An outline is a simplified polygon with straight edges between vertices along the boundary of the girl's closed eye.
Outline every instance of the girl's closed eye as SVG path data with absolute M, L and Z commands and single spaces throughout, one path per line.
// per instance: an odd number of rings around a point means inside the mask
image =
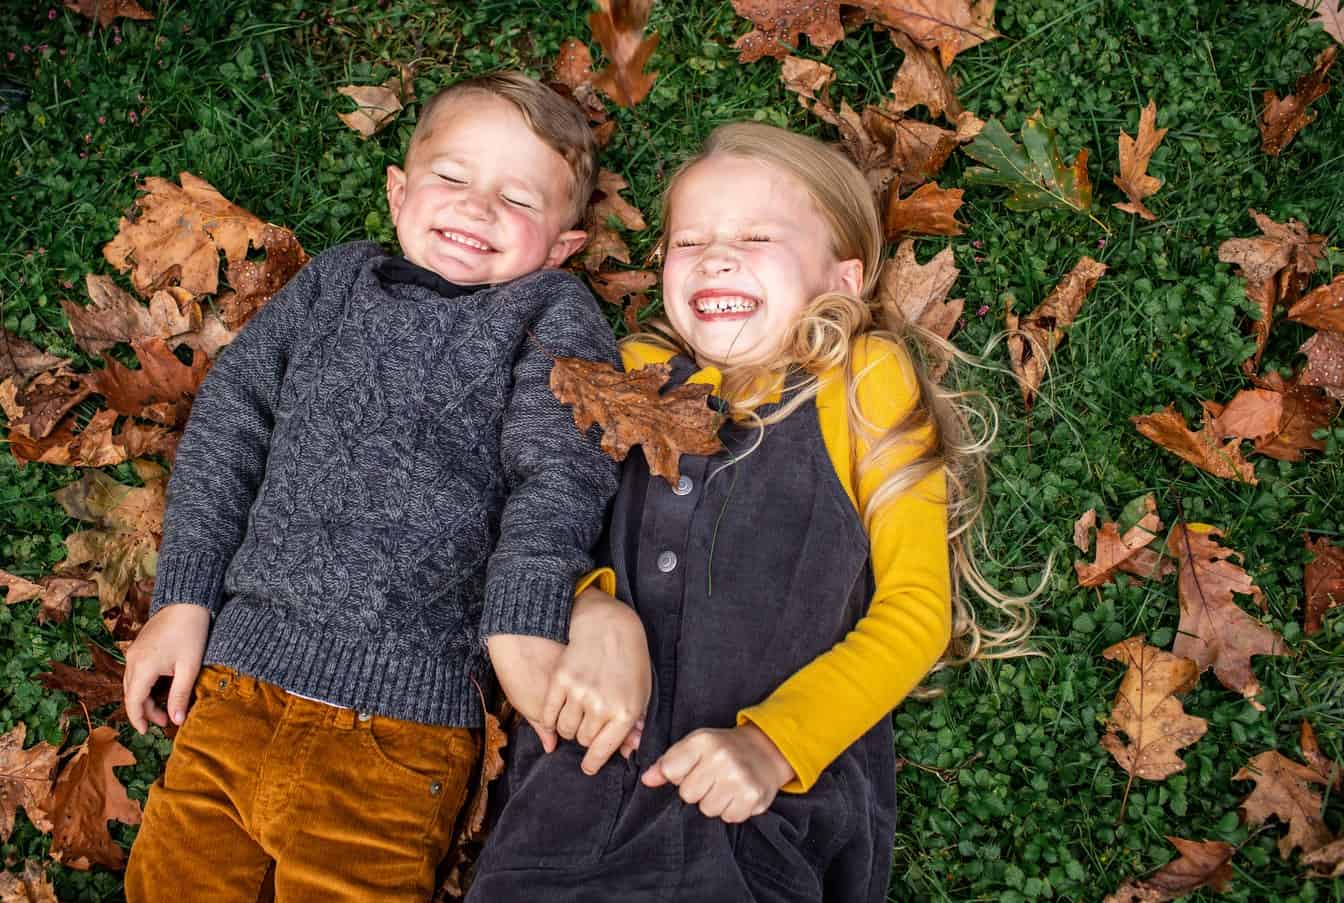
M 769 236 L 761 234 L 754 234 L 752 235 L 744 236 L 741 240 L 745 242 L 768 242 L 772 240 Z
M 704 243 L 702 242 L 688 238 L 683 238 L 672 241 L 672 247 L 695 247 Z

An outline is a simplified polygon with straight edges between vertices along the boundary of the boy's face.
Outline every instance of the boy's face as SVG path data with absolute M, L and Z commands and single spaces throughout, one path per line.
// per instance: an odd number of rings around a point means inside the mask
M 447 101 L 435 111 L 429 133 L 412 143 L 404 169 L 390 165 L 387 175 L 387 194 L 390 211 L 405 258 L 460 285 L 503 283 L 545 267 L 556 266 L 584 245 L 586 232 L 570 229 L 572 176 L 564 158 L 532 132 L 516 108 L 505 100 L 487 95 L 470 94 Z

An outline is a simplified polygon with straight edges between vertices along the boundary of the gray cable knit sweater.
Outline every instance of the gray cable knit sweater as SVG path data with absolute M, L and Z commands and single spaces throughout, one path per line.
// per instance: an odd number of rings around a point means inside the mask
M 312 261 L 254 317 L 222 354 L 201 386 L 172 471 L 152 607 L 186 602 L 209 607 L 215 615 L 205 658 L 326 702 L 423 723 L 476 727 L 482 720 L 475 680 L 484 686 L 489 671 L 481 640 L 494 632 L 566 639 L 573 581 L 592 566 L 589 555 L 617 482 L 617 466 L 599 450 L 595 429 L 585 436 L 548 388 L 552 355 L 619 361 L 610 330 L 589 292 L 571 275 L 550 269 L 450 298 L 424 285 L 379 279 L 388 258 L 374 243 L 360 242 L 334 247 Z

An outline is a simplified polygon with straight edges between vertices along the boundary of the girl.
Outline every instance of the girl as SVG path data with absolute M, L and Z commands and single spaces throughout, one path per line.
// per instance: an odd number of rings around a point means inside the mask
M 895 821 L 895 759 L 889 714 L 938 661 L 1016 652 L 1031 627 L 1025 599 L 989 598 L 1009 617 L 1006 631 L 982 631 L 950 580 L 953 566 L 983 587 L 961 549 L 961 535 L 976 514 L 973 491 L 983 480 L 978 454 L 986 443 L 966 444 L 959 410 L 922 377 L 901 335 L 875 329 L 870 307 L 883 253 L 880 218 L 864 176 L 839 153 L 812 139 L 761 124 L 721 126 L 671 180 L 664 202 L 664 305 L 672 336 L 668 342 L 628 341 L 622 351 L 627 370 L 666 360 L 678 382 L 708 383 L 729 415 L 720 435 L 726 451 L 712 457 L 682 456 L 676 486 L 650 476 L 641 455 L 630 455 L 601 550 L 612 569 L 596 577 L 610 595 L 631 601 L 647 636 L 653 680 L 638 750 L 585 776 L 577 766 L 584 752 L 571 743 L 546 756 L 536 733 L 523 728 L 510 740 L 505 801 L 478 865 L 469 901 L 871 901 L 886 899 Z M 564 719 L 559 732 L 590 746 L 601 731 L 600 718 Z M 573 636 L 569 653 L 594 655 Z

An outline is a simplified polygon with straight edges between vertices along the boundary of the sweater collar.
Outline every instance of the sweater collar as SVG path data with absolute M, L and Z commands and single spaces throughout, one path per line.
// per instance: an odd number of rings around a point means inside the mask
M 384 287 L 394 284 L 412 285 L 428 289 L 447 299 L 455 298 L 474 293 L 491 286 L 484 285 L 464 286 L 451 282 L 437 273 L 413 263 L 403 256 L 398 255 L 384 258 L 375 264 L 374 271 Z

